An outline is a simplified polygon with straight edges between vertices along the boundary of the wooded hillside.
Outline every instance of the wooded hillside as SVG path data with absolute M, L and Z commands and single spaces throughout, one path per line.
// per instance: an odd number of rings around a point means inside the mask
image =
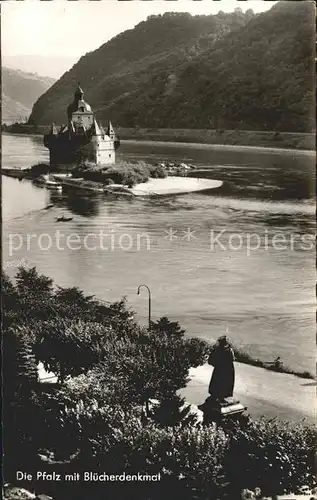
M 79 80 L 85 91 L 85 98 L 96 112 L 99 120 L 104 121 L 110 118 L 117 126 L 126 127 L 240 129 L 295 131 L 311 131 L 314 127 L 314 77 L 315 11 L 312 2 L 281 2 L 275 5 L 269 11 L 255 16 L 250 9 L 244 13 L 239 8 L 229 15 L 221 12 L 213 16 L 192 16 L 186 13 L 167 13 L 162 16 L 151 16 L 144 22 L 112 39 L 95 51 L 87 54 L 37 101 L 30 118 L 41 125 L 54 121 L 60 124 L 66 121 L 65 109 L 72 98 L 74 87 Z

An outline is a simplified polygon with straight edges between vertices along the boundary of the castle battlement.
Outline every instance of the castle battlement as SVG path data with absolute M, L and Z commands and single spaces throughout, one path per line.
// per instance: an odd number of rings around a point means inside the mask
M 84 93 L 79 84 L 74 94 L 74 100 L 67 108 L 67 125 L 61 126 L 59 131 L 53 122 L 50 132 L 44 136 L 44 145 L 50 150 L 50 164 L 78 164 L 86 160 L 99 165 L 103 164 L 107 165 L 115 163 L 115 152 L 120 143 L 110 121 L 106 131 L 97 122 L 93 112 L 89 104 L 84 101 L 83 97 Z

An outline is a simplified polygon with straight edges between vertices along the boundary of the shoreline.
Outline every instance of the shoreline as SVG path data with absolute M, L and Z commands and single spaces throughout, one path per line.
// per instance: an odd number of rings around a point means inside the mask
M 274 367 L 274 362 L 266 363 L 263 361 L 254 357 L 244 350 L 233 345 L 235 360 L 238 363 L 245 364 L 251 366 L 261 368 L 267 371 L 284 374 L 291 375 L 304 380 L 315 380 L 315 376 L 308 370 L 302 371 L 297 371 L 293 369 L 286 365 L 282 361 L 279 367 Z
M 147 182 L 136 183 L 133 187 L 129 187 L 122 184 L 105 185 L 101 182 L 95 181 L 88 181 L 81 178 L 73 178 L 65 177 L 64 174 L 57 173 L 52 175 L 60 182 L 61 186 L 67 189 L 71 189 L 102 193 L 106 195 L 125 195 L 137 197 L 162 196 L 185 194 L 206 191 L 222 187 L 223 181 L 211 179 L 182 176 L 168 176 L 164 178 L 149 178 Z M 11 169 L 2 169 L 2 175 L 14 178 L 33 180 L 28 175 L 19 170 Z
M 135 139 L 121 139 L 121 143 L 142 143 L 147 145 L 158 144 L 165 144 L 168 146 L 185 146 L 189 148 L 196 148 L 217 149 L 241 151 L 256 151 L 266 153 L 278 153 L 301 154 L 314 155 L 316 154 L 315 150 L 311 149 L 295 149 L 280 147 L 263 146 L 249 145 L 245 145 L 215 144 L 192 142 L 183 142 L 159 140 Z
M 214 149 L 230 149 L 238 151 L 249 151 L 256 150 L 260 152 L 302 154 L 315 154 L 315 133 L 285 132 L 279 133 L 282 139 L 277 140 L 272 138 L 276 132 L 247 131 L 241 130 L 232 131 L 228 130 L 223 131 L 227 134 L 223 139 L 222 134 L 215 131 L 201 130 L 186 130 L 184 135 L 179 135 L 178 129 L 161 129 L 161 133 L 153 131 L 150 129 L 137 131 L 118 127 L 121 142 L 124 143 L 164 144 L 170 146 L 203 147 Z M 17 136 L 42 137 L 49 127 L 41 126 L 40 132 L 13 132 L 2 130 L 2 135 Z M 210 132 L 212 137 L 205 137 L 199 136 L 199 132 L 203 132 L 206 136 Z M 271 136 L 267 140 L 265 136 Z
M 214 129 L 148 128 L 127 128 L 118 126 L 117 131 L 122 141 L 128 140 L 169 142 L 173 143 L 206 145 L 211 146 L 227 146 L 261 148 L 270 150 L 311 151 L 315 151 L 315 131 L 311 132 L 285 132 L 274 130 L 267 131 L 263 130 L 227 129 Z

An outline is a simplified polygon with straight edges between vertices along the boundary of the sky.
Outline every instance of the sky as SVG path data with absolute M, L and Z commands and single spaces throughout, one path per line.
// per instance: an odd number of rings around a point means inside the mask
M 150 15 L 168 12 L 188 12 L 193 15 L 202 14 L 215 14 L 220 10 L 231 12 L 238 6 L 244 11 L 250 8 L 257 12 L 268 10 L 276 2 L 259 0 L 255 1 L 249 0 L 240 1 L 228 0 L 141 0 L 126 1 L 108 0 L 96 1 L 82 0 L 78 1 L 56 0 L 51 1 L 27 0 L 20 2 L 11 0 L 1 4 L 1 46 L 2 56 L 36 55 L 50 57 L 54 56 L 63 57 L 78 58 L 86 53 L 94 50 L 118 34 L 128 29 L 132 29 L 135 25 L 144 20 Z

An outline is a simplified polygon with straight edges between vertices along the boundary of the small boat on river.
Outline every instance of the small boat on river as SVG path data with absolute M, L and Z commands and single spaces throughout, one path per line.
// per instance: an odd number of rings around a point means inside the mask
M 62 217 L 57 217 L 56 220 L 56 222 L 67 222 L 73 220 L 73 217 L 69 217 L 61 216 Z

